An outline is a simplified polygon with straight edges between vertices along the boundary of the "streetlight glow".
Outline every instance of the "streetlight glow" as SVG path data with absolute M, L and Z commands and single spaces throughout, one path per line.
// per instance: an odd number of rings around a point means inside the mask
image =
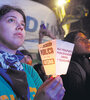
M 56 0 L 56 6 L 57 10 L 56 11 L 56 15 L 59 17 L 56 17 L 60 19 L 60 21 L 61 23 L 66 15 L 66 13 L 65 8 L 66 4 L 70 2 L 70 0 Z M 66 36 L 69 30 L 69 26 L 71 25 L 68 24 L 64 24 L 66 25 L 62 25 L 63 30 L 64 28 L 65 34 Z
M 57 5 L 60 6 L 64 6 L 62 5 L 66 4 L 66 0 L 58 0 Z
M 62 6 L 66 4 L 68 2 L 70 2 L 70 0 L 58 0 L 57 3 L 58 6 Z

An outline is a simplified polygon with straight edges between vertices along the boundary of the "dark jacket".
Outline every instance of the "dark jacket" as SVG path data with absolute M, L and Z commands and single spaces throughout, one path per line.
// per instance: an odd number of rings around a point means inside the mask
M 90 61 L 88 60 L 88 56 L 86 55 L 79 55 L 73 54 L 71 61 L 69 66 L 68 71 L 66 75 L 62 75 L 61 78 L 62 76 L 64 86 L 66 90 L 65 96 L 64 96 L 63 100 L 90 100 Z M 84 70 L 86 74 L 86 78 L 85 82 L 84 82 L 81 74 L 79 69 L 78 68 L 76 64 L 72 63 L 72 61 L 74 61 L 80 64 L 80 65 Z

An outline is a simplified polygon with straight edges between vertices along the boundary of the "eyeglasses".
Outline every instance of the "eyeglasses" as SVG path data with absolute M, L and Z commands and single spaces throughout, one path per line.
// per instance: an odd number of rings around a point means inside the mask
M 77 37 L 76 40 L 79 42 L 89 43 L 89 42 L 88 38 Z

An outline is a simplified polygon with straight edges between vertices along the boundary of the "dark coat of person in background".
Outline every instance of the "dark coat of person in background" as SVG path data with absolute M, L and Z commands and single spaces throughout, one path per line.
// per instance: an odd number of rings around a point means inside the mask
M 36 63 L 33 67 L 38 73 L 41 78 L 43 81 L 44 82 L 48 77 L 45 72 L 44 68 L 42 64 L 38 63 L 37 65 Z
M 90 52 L 90 43 L 89 41 L 83 32 L 79 31 L 75 31 L 70 33 L 64 38 L 64 41 L 67 41 L 75 44 L 74 50 L 72 56 L 70 64 L 66 75 L 62 75 L 62 77 L 65 89 L 66 89 L 66 92 L 64 97 L 63 100 L 90 100 L 90 63 L 89 58 L 90 54 L 89 56 Z

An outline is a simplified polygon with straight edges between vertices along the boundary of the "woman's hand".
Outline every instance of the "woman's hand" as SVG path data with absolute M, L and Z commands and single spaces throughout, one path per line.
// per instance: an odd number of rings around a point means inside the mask
M 34 99 L 35 100 L 62 100 L 65 93 L 65 90 L 63 86 L 62 80 L 60 76 L 58 76 L 54 78 L 50 78 L 46 80 L 43 84 L 38 90 Z
M 50 31 L 46 29 L 47 28 L 40 27 L 39 34 L 39 43 L 42 43 L 42 40 L 44 36 L 48 36 L 49 37 L 52 39 L 56 39 L 56 35 L 55 37 L 54 34 Z

